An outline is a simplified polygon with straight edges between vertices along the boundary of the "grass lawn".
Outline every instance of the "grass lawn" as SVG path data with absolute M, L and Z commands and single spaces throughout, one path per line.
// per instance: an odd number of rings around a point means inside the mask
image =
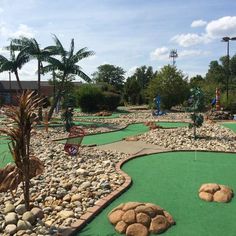
M 131 160 L 124 165 L 122 169 L 132 177 L 133 185 L 123 194 L 110 205 L 79 233 L 76 235 L 85 236 L 92 236 L 119 235 L 108 221 L 107 216 L 108 212 L 122 202 L 134 201 L 147 202 L 151 202 L 159 205 L 171 213 L 177 224 L 169 229 L 164 235 L 169 236 L 224 236 L 222 235 L 232 236 L 236 236 L 236 199 L 233 199 L 231 203 L 226 204 L 222 203 L 210 203 L 200 200 L 198 196 L 198 190 L 201 184 L 214 182 L 227 185 L 236 190 L 236 173 L 235 169 L 236 163 L 236 154 L 201 152 L 196 152 L 196 161 L 194 152 L 168 152 L 170 153 L 154 154 Z

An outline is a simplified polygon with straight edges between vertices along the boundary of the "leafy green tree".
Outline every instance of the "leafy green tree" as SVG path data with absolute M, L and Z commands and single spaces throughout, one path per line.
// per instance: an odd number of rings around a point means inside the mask
M 59 39 L 54 35 L 54 37 L 55 45 L 44 48 L 54 55 L 59 55 L 57 56 L 51 56 L 47 58 L 48 65 L 46 65 L 43 69 L 44 72 L 51 72 L 55 70 L 62 72 L 62 76 L 61 78 L 59 87 L 57 91 L 57 95 L 56 95 L 48 115 L 48 119 L 50 120 L 52 116 L 54 110 L 57 104 L 60 100 L 63 95 L 65 84 L 66 81 L 71 74 L 76 75 L 77 75 L 81 78 L 87 82 L 90 82 L 91 80 L 81 69 L 81 68 L 77 63 L 81 60 L 90 56 L 94 54 L 94 52 L 92 51 L 88 51 L 86 47 L 81 49 L 75 53 L 74 48 L 74 39 L 71 40 L 71 44 L 68 52 L 63 46 Z
M 209 83 L 213 82 L 218 84 L 218 87 L 221 88 L 222 91 L 223 87 L 225 89 L 226 82 L 227 76 L 225 68 L 217 61 L 211 61 L 210 64 L 209 69 L 206 75 L 206 81 Z
M 200 75 L 197 75 L 191 78 L 189 84 L 191 89 L 192 88 L 197 87 L 201 87 L 204 83 L 205 82 L 204 78 Z
M 132 76 L 133 77 L 129 77 L 126 82 L 124 88 L 124 100 L 129 103 L 133 105 L 138 104 L 139 104 L 140 101 L 140 97 L 142 89 L 139 82 L 137 81 L 136 77 Z
M 154 78 L 155 74 L 153 72 L 153 68 L 150 66 L 148 66 L 148 67 L 144 65 L 145 66 L 142 66 L 136 69 L 136 70 L 133 76 L 137 78 L 137 80 L 139 83 L 142 89 L 148 88 L 147 87 L 148 85 L 153 78 Z
M 146 103 L 148 99 L 146 97 L 146 90 L 151 80 L 155 77 L 156 73 L 153 73 L 153 68 L 150 66 L 148 66 L 148 67 L 144 65 L 136 69 L 134 74 L 130 77 L 127 79 L 128 85 L 127 83 L 126 89 L 129 88 L 129 90 L 138 89 L 138 94 L 134 95 L 131 90 L 131 94 L 132 98 L 128 96 L 129 99 L 132 104 L 138 103 L 139 104 Z M 127 98 L 127 90 L 126 92 L 124 91 L 125 92 L 124 97 Z M 140 91 L 139 89 L 140 86 Z M 137 84 L 138 82 L 138 86 Z
M 18 39 L 13 39 L 12 38 L 11 43 L 14 48 L 14 50 L 20 51 L 22 54 L 26 54 L 29 58 L 30 60 L 35 59 L 37 60 L 37 66 L 38 84 L 38 94 L 41 98 L 41 77 L 43 65 L 42 62 L 46 60 L 46 58 L 50 55 L 48 50 L 44 49 L 41 49 L 39 43 L 35 40 L 37 39 L 31 38 L 22 37 Z M 38 115 L 40 120 L 42 120 L 42 107 L 39 107 L 39 110 Z
M 23 65 L 29 61 L 29 56 L 22 52 L 20 52 L 16 55 L 14 50 L 12 46 L 9 47 L 10 51 L 10 59 L 8 59 L 2 55 L 0 55 L 0 72 L 3 72 L 8 71 L 15 74 L 16 79 L 19 87 L 20 91 L 23 91 L 19 76 L 18 71 L 18 69 L 21 69 Z
M 103 64 L 105 65 L 102 65 L 97 68 L 98 70 L 94 73 L 93 74 L 93 80 L 97 83 L 105 82 L 106 83 L 113 86 L 114 87 L 116 91 L 121 93 L 124 85 L 124 81 L 125 77 L 124 76 L 125 72 L 121 67 L 108 64 Z
M 189 88 L 187 80 L 183 74 L 182 71 L 178 70 L 176 69 L 178 68 L 168 65 L 162 68 L 157 74 L 155 78 L 151 81 L 147 89 L 147 93 L 150 101 L 151 103 L 158 94 L 161 98 L 163 108 L 169 109 L 173 106 L 183 103 L 183 101 L 187 99 L 189 94 Z
M 230 60 L 230 67 L 231 79 L 230 77 L 231 88 L 234 90 L 236 90 L 236 53 Z

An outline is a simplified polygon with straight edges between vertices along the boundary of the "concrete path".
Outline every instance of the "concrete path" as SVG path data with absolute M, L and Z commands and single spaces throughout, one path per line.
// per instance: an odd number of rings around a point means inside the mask
M 169 149 L 166 149 L 160 146 L 152 144 L 149 144 L 142 141 L 127 141 L 123 140 L 125 141 L 120 141 L 109 144 L 101 145 L 97 146 L 98 149 L 105 150 L 117 151 L 125 153 L 132 155 L 142 155 L 160 152 L 169 151 Z

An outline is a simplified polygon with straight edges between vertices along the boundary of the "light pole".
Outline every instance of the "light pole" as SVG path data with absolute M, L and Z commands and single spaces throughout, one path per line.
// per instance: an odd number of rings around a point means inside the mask
M 222 38 L 222 42 L 226 42 L 227 44 L 227 73 L 226 88 L 226 103 L 228 107 L 228 103 L 229 87 L 229 79 L 230 75 L 229 64 L 230 59 L 229 56 L 229 41 L 231 41 L 236 40 L 236 37 L 229 37 L 227 36 Z

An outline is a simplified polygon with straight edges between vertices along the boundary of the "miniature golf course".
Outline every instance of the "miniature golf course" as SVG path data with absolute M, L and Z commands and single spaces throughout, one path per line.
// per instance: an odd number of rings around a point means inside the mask
M 199 199 L 198 194 L 199 187 L 204 183 L 215 183 L 224 184 L 229 186 L 236 191 L 236 174 L 235 170 L 236 162 L 236 154 L 232 154 L 207 152 L 170 152 L 166 153 L 154 154 L 137 158 L 127 162 L 123 165 L 122 169 L 132 177 L 133 183 L 130 188 L 107 207 L 98 215 L 83 229 L 76 234 L 80 236 L 92 236 L 119 235 L 108 221 L 107 214 L 115 207 L 121 203 L 130 201 L 149 202 L 159 205 L 168 211 L 174 218 L 177 224 L 166 231 L 163 235 L 170 236 L 213 236 L 220 236 L 224 235 L 231 236 L 235 235 L 236 207 L 236 201 L 235 197 L 230 203 L 220 203 L 206 202 Z

